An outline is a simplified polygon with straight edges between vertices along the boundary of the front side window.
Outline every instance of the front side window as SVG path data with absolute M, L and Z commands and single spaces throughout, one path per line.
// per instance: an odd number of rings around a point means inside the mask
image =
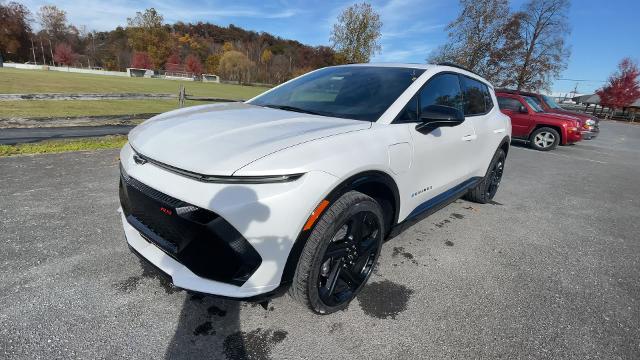
M 513 98 L 507 97 L 497 96 L 499 108 L 502 110 L 509 110 L 514 112 L 518 112 L 520 108 L 520 106 L 523 106 L 519 100 Z
M 437 105 L 453 107 L 462 111 L 463 107 L 462 102 L 463 98 L 458 77 L 457 75 L 445 73 L 434 76 L 421 91 L 419 96 L 420 100 L 420 111 L 422 112 L 432 105 Z
M 544 111 L 535 98 L 530 96 L 524 96 L 524 98 L 527 103 L 535 112 L 539 113 Z
M 545 103 L 551 108 L 557 109 L 561 109 L 560 105 L 557 104 L 554 99 L 548 96 L 543 96 Z
M 312 114 L 375 122 L 397 98 L 401 95 L 424 70 L 411 68 L 363 66 L 342 66 L 321 69 L 292 81 L 258 97 L 248 103 L 255 105 Z

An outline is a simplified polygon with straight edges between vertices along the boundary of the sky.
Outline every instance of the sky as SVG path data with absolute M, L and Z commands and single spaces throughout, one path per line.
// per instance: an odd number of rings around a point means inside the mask
M 42 1 L 38 0 L 18 0 L 26 5 L 34 13 L 43 4 L 54 4 L 67 12 L 69 22 L 79 27 L 85 25 L 88 30 L 107 30 L 126 25 L 126 19 L 147 8 L 154 7 L 163 15 L 167 23 L 206 21 L 224 26 L 231 24 L 250 30 L 267 32 L 314 46 L 329 45 L 330 30 L 340 12 L 355 2 L 329 0 L 321 1 L 283 0 L 271 1 L 263 0 L 241 1 L 193 0 L 178 1 L 158 0 L 129 1 L 125 0 L 75 0 Z M 640 26 L 637 21 L 640 10 L 640 0 L 573 0 L 569 14 L 570 32 L 567 38 L 571 51 L 568 67 L 553 85 L 552 89 L 555 94 L 569 93 L 577 86 L 578 93 L 591 93 L 603 84 L 623 57 L 630 57 L 640 63 Z M 371 4 L 380 15 L 383 23 L 381 41 L 382 51 L 373 58 L 373 62 L 405 62 L 424 63 L 429 53 L 447 40 L 446 25 L 456 17 L 459 11 L 458 2 L 453 0 L 371 0 Z M 518 10 L 526 0 L 511 0 L 511 8 Z

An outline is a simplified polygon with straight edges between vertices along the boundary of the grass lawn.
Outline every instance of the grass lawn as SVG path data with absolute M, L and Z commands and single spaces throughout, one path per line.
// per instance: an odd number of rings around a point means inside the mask
M 66 140 L 57 140 L 45 141 L 34 143 L 11 145 L 0 145 L 0 157 L 5 156 L 33 154 L 56 153 L 64 152 L 120 148 L 127 142 L 127 137 L 122 135 L 116 136 L 108 136 L 96 138 L 89 138 Z
M 165 112 L 177 108 L 177 100 L 84 100 L 35 100 L 31 101 L 0 101 L 0 118 L 26 118 L 49 117 L 85 116 L 100 115 L 122 115 Z M 200 101 L 186 101 L 186 106 L 201 105 L 207 103 Z
M 122 77 L 61 72 L 55 71 L 33 70 L 26 70 L 10 68 L 0 68 L 0 93 L 138 93 L 166 93 L 177 94 L 181 83 L 185 86 L 188 95 L 224 98 L 229 99 L 248 99 L 265 91 L 268 88 L 214 83 L 190 82 L 156 79 Z

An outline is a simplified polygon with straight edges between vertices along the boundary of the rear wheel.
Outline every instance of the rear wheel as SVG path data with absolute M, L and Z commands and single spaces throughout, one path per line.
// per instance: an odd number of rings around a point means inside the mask
M 384 220 L 381 206 L 371 197 L 355 191 L 350 191 L 342 196 L 327 209 L 313 230 L 301 255 L 290 291 L 291 296 L 317 313 L 328 314 L 347 307 L 349 303 L 359 292 L 369 278 L 380 253 L 384 231 Z
M 560 135 L 555 129 L 546 127 L 541 128 L 537 129 L 531 134 L 530 139 L 530 143 L 531 147 L 537 150 L 544 151 L 548 151 L 556 148 L 560 140 Z
M 506 156 L 505 152 L 501 149 L 498 149 L 494 155 L 487 172 L 484 178 L 463 197 L 470 201 L 480 203 L 486 203 L 491 201 L 496 194 L 502 178 Z

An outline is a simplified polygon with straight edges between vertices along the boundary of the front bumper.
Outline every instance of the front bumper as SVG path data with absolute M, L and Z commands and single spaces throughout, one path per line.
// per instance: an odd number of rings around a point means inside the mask
M 171 198 L 211 212 L 225 221 L 257 254 L 261 260 L 257 268 L 248 272 L 246 278 L 220 277 L 218 271 L 225 267 L 213 264 L 222 260 L 215 254 L 203 254 L 202 265 L 209 261 L 217 271 L 207 274 L 206 267 L 195 268 L 160 242 L 153 239 L 138 226 L 133 226 L 127 216 L 127 211 L 121 209 L 121 217 L 126 238 L 130 247 L 171 278 L 175 286 L 193 291 L 235 298 L 250 298 L 274 291 L 280 284 L 283 271 L 291 249 L 309 215 L 339 179 L 332 175 L 317 171 L 309 172 L 299 179 L 288 183 L 260 184 L 233 184 L 203 183 L 165 170 L 150 163 L 139 165 L 134 162 L 132 149 L 126 144 L 121 153 L 121 166 L 129 176 L 145 186 Z M 158 207 L 152 211 L 161 211 Z M 168 208 L 172 213 L 175 208 Z M 230 271 L 227 275 L 238 272 Z
M 583 130 L 581 134 L 582 135 L 582 139 L 589 140 L 593 139 L 597 137 L 599 133 L 599 127 L 595 126 L 594 127 L 590 127 L 592 128 L 588 130 Z

